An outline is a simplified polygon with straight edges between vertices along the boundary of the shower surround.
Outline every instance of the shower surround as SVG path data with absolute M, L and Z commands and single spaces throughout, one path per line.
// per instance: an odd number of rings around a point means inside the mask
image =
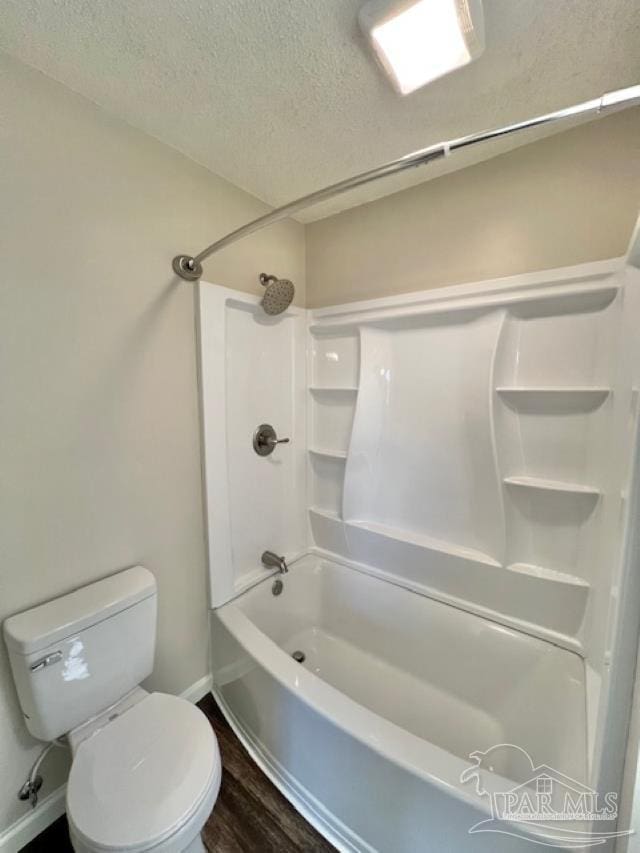
M 510 833 L 468 834 L 471 826 L 491 816 L 490 792 L 507 792 L 528 781 L 532 771 L 503 749 L 482 772 L 482 786 L 467 769 L 491 747 L 509 743 L 527 751 L 535 766 L 544 765 L 600 793 L 620 790 L 640 608 L 637 547 L 629 520 L 636 511 L 640 301 L 639 238 L 627 258 L 307 312 L 293 308 L 278 318 L 265 317 L 256 299 L 204 282 L 199 287 L 202 406 L 211 587 L 214 693 L 231 724 L 259 764 L 321 832 L 342 851 L 526 851 L 544 827 L 518 824 Z M 265 422 L 292 440 L 264 458 L 252 452 L 252 431 Z M 280 596 L 271 595 L 272 573 L 259 563 L 265 548 L 285 555 L 292 567 Z M 560 830 L 553 849 L 572 848 Z M 303 651 L 302 665 L 290 655 Z

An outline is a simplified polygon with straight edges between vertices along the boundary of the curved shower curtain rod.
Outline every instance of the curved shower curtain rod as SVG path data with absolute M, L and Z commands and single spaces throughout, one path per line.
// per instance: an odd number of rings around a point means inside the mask
M 197 281 L 202 275 L 202 262 L 214 253 L 246 236 L 322 201 L 390 175 L 427 164 L 437 159 L 449 156 L 453 151 L 538 126 L 546 125 L 593 112 L 599 114 L 610 109 L 623 109 L 640 104 L 640 85 L 606 93 L 598 98 L 514 124 L 435 144 L 411 153 L 373 169 L 356 175 L 297 199 L 266 214 L 240 227 L 214 242 L 195 256 L 181 254 L 174 258 L 172 264 L 175 274 L 188 281 Z

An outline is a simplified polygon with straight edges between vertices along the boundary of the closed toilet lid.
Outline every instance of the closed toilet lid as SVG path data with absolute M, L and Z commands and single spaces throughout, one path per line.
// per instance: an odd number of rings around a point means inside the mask
M 91 849 L 128 851 L 150 847 L 177 831 L 189 818 L 220 774 L 220 759 L 216 739 L 208 720 L 197 708 L 185 700 L 169 695 L 155 693 L 148 696 L 80 745 L 72 765 L 67 790 L 67 810 L 72 829 Z

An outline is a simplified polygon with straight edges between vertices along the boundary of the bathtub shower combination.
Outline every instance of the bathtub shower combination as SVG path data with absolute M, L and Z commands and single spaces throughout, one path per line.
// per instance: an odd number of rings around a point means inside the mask
M 201 380 L 211 588 L 214 693 L 226 716 L 253 757 L 306 816 L 340 850 L 407 852 L 423 851 L 526 851 L 535 837 L 558 849 L 574 849 L 586 825 L 566 823 L 555 832 L 537 823 L 482 825 L 502 832 L 468 834 L 472 826 L 492 818 L 499 793 L 534 784 L 542 773 L 579 791 L 620 791 L 640 609 L 637 545 L 630 520 L 637 511 L 636 482 L 640 365 L 640 239 L 623 259 L 311 311 L 291 307 L 280 316 L 266 316 L 258 300 L 206 282 L 199 285 Z M 254 430 L 269 424 L 282 443 L 263 456 L 253 449 Z M 260 563 L 265 549 L 287 558 L 288 574 Z M 594 829 L 612 833 L 611 820 Z

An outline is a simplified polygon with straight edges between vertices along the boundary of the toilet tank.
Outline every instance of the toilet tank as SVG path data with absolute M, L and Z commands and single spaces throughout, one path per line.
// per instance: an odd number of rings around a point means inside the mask
M 136 566 L 4 620 L 3 630 L 18 696 L 27 728 L 34 737 L 47 741 L 63 735 L 119 700 L 152 673 L 155 644 L 157 598 L 155 577 L 143 566 Z

